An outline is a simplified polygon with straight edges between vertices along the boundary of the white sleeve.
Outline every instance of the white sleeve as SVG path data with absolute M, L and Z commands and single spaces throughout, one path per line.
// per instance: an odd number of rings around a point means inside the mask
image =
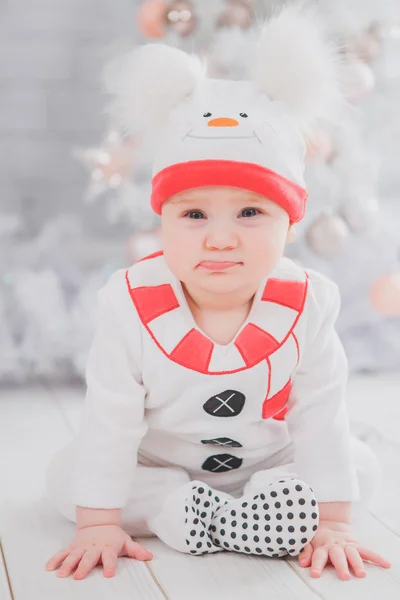
M 345 353 L 334 326 L 340 307 L 340 298 L 337 286 L 330 280 L 320 277 L 313 283 L 311 276 L 309 302 L 310 306 L 308 330 L 299 366 L 294 378 L 289 406 L 291 407 L 285 418 L 294 448 L 295 471 L 300 479 L 308 483 L 313 490 L 319 502 L 355 501 L 359 499 L 359 491 L 351 445 L 349 422 L 345 398 L 348 367 Z
M 83 408 L 80 430 L 76 442 L 76 450 L 73 473 L 72 500 L 75 505 L 93 508 L 121 508 L 126 504 L 137 461 L 137 452 L 139 445 L 147 430 L 144 414 L 145 391 L 135 359 L 134 344 L 140 348 L 140 330 L 132 328 L 132 315 L 136 316 L 133 305 L 124 304 L 120 299 L 116 302 L 111 291 L 120 296 L 127 292 L 122 283 L 122 273 L 118 271 L 98 293 L 97 308 L 97 324 L 93 341 L 89 353 L 86 370 L 87 390 Z M 114 284 L 119 277 L 119 286 Z

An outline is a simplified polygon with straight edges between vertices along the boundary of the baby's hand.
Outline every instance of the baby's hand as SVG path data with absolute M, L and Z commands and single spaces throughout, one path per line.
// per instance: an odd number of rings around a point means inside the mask
M 373 562 L 379 566 L 386 568 L 391 568 L 390 562 L 377 554 L 361 545 L 354 537 L 354 531 L 351 525 L 337 521 L 327 520 L 321 520 L 314 538 L 304 549 L 298 556 L 300 566 L 305 567 L 311 566 L 311 577 L 320 577 L 329 559 L 335 568 L 340 579 L 347 580 L 351 578 L 349 567 L 350 564 L 355 572 L 356 577 L 365 577 L 366 573 L 364 569 L 363 559 Z
M 143 561 L 151 560 L 152 554 L 138 543 L 134 542 L 128 534 L 117 525 L 103 525 L 87 527 L 78 530 L 72 544 L 55 554 L 46 565 L 46 570 L 54 570 L 62 563 L 57 575 L 63 577 L 69 576 L 77 566 L 73 579 L 83 579 L 100 561 L 103 565 L 104 577 L 111 577 L 115 574 L 118 556 L 126 556 Z

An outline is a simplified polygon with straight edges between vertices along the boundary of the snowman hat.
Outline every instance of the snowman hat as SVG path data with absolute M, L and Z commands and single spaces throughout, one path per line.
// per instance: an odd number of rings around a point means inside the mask
M 261 26 L 248 81 L 217 80 L 207 77 L 205 66 L 199 59 L 173 47 L 157 43 L 141 46 L 106 67 L 105 80 L 108 91 L 115 97 L 111 112 L 125 131 L 136 134 L 142 130 L 157 130 L 157 139 L 152 178 L 151 206 L 157 214 L 161 214 L 162 204 L 174 194 L 189 189 L 205 186 L 231 186 L 246 189 L 264 195 L 281 205 L 289 215 L 291 222 L 298 222 L 304 217 L 307 194 L 304 179 L 305 138 L 324 121 L 336 120 L 344 101 L 340 91 L 341 67 L 337 50 L 328 42 L 322 21 L 316 10 L 297 5 L 285 7 Z

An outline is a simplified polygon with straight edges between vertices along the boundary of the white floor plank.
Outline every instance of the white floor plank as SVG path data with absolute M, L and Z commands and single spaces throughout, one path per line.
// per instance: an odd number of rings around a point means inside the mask
M 368 439 L 368 443 L 376 455 L 382 468 L 382 479 L 379 491 L 372 499 L 370 505 L 371 512 L 384 524 L 393 532 L 400 536 L 400 512 L 399 508 L 400 490 L 400 448 L 390 443 L 386 443 L 379 437 L 375 437 L 371 435 Z
M 362 437 L 373 431 L 385 440 L 391 442 L 400 448 L 399 428 L 400 424 L 400 374 L 386 374 L 384 375 L 372 375 L 354 376 L 349 379 L 347 396 L 350 419 L 354 431 Z
M 353 431 L 370 446 L 377 457 L 382 468 L 382 482 L 378 493 L 371 501 L 370 508 L 374 515 L 389 528 L 400 536 L 400 512 L 398 508 L 400 493 L 400 374 L 386 374 L 378 376 L 374 375 L 354 377 L 350 379 L 348 388 L 349 410 Z
M 6 567 L 4 563 L 2 546 L 0 544 L 0 600 L 12 600 L 12 596 L 11 596 Z
M 142 544 L 154 553 L 154 558 L 151 563 L 151 567 L 155 575 L 172 600 L 200 600 L 209 599 L 228 600 L 243 600 L 246 596 L 254 600 L 264 600 L 268 598 L 275 600 L 317 600 L 321 597 L 312 590 L 284 560 L 260 558 L 255 556 L 251 557 L 234 553 L 222 553 L 197 557 L 178 553 L 169 548 L 155 538 L 140 540 Z
M 88 578 L 77 582 L 70 577 L 65 579 L 58 578 L 55 572 L 45 572 L 45 564 L 54 553 L 72 542 L 75 526 L 48 508 L 42 498 L 43 494 L 46 468 L 54 452 L 66 444 L 71 439 L 72 431 L 59 407 L 46 389 L 36 388 L 28 390 L 9 390 L 0 394 L 0 455 L 2 459 L 1 476 L 0 533 L 13 595 L 18 600 L 43 600 L 56 598 L 62 600 L 73 597 L 77 599 L 95 598 L 99 600 L 114 597 L 124 600 L 135 598 L 148 598 L 152 600 L 166 600 L 146 564 L 128 559 L 120 559 L 118 567 L 118 577 L 105 580 L 99 565 Z
M 81 417 L 81 411 L 85 394 L 85 389 L 84 385 L 71 387 L 65 386 L 54 387 L 48 384 L 46 388 L 49 394 L 52 398 L 66 422 L 68 429 L 74 434 L 78 433 Z
M 54 404 L 47 392 L 38 386 L 34 388 L 9 390 L 0 392 L 0 436 L 2 499 L 18 501 L 26 495 L 31 499 L 40 497 L 43 489 L 46 466 L 53 453 L 67 443 L 71 435 L 60 417 L 59 410 Z

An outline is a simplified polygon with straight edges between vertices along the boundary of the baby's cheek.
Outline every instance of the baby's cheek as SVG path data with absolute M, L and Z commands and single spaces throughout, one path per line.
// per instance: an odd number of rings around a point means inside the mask
M 258 266 L 261 271 L 265 271 L 268 273 L 274 269 L 282 256 L 283 252 L 283 247 L 279 240 L 277 240 L 272 236 L 265 235 L 260 239 L 253 250 L 253 262 Z
M 283 253 L 284 249 L 284 240 L 280 238 L 275 239 L 271 238 L 268 243 L 266 247 L 266 253 L 268 257 L 271 262 L 276 263 L 281 257 Z
M 176 237 L 168 241 L 164 247 L 164 255 L 168 266 L 175 276 L 179 278 L 182 278 L 189 268 L 193 261 L 192 254 L 193 256 L 193 249 L 190 245 L 190 241 L 186 241 L 181 237 Z

